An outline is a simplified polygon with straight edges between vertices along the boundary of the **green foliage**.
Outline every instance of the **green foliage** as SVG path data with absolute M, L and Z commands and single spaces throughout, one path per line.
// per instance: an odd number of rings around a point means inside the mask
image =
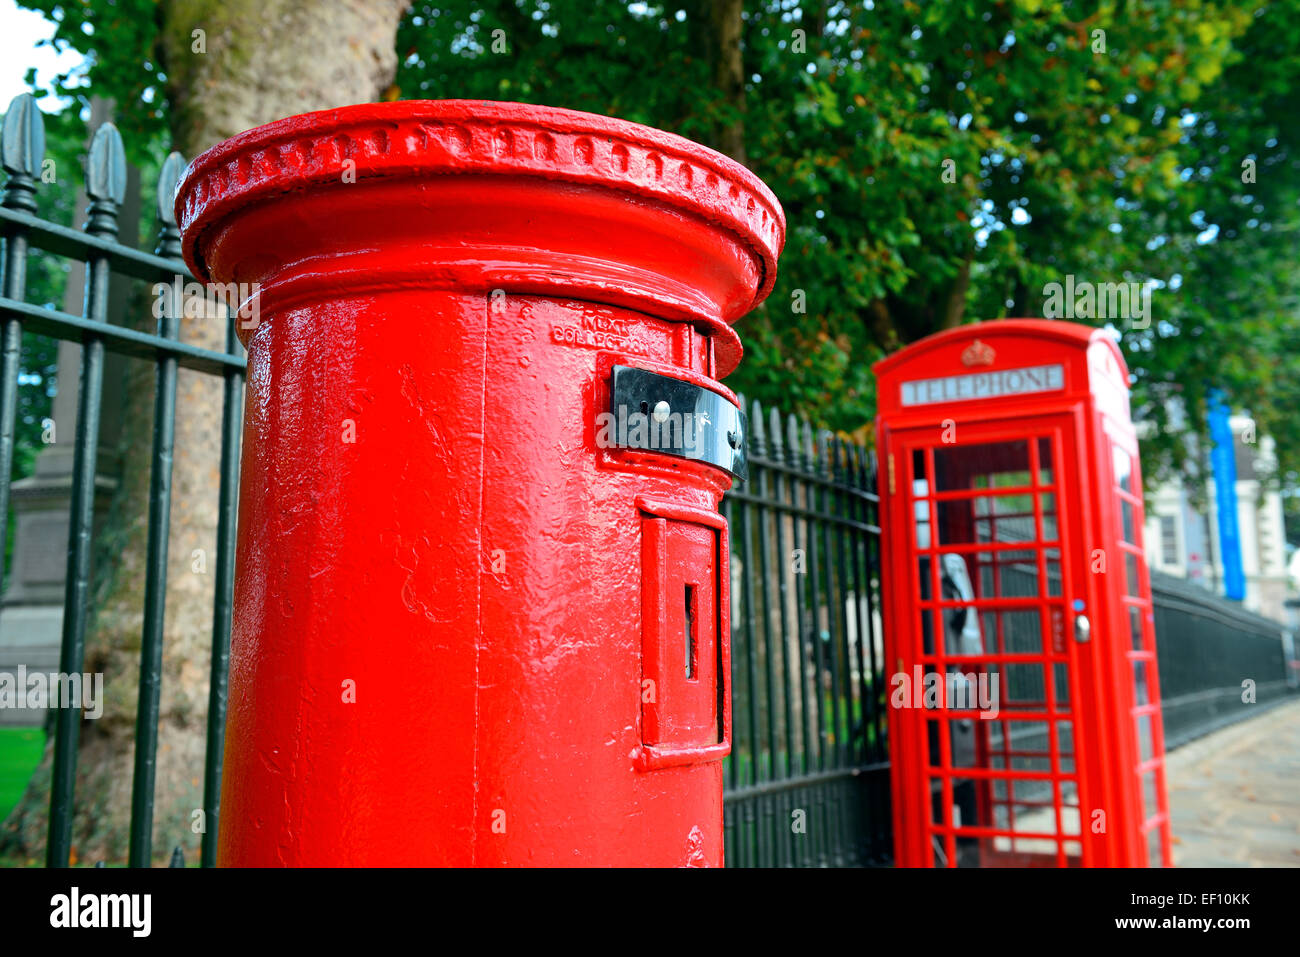
M 5 818 L 21 797 L 33 772 L 39 763 L 45 745 L 45 732 L 40 728 L 0 728 L 0 821 Z
M 116 102 L 115 122 L 121 130 L 130 160 L 137 161 L 150 144 L 165 134 L 168 116 L 164 82 L 165 74 L 156 49 L 162 6 L 157 0 L 81 0 L 72 4 L 55 0 L 17 0 L 20 6 L 41 12 L 57 28 L 49 42 L 58 49 L 72 49 L 86 56 L 86 68 L 58 78 L 54 84 L 54 94 L 71 97 L 84 107 L 92 94 L 107 97 Z
M 874 411 L 871 363 L 884 353 L 956 322 L 1044 313 L 1044 285 L 1071 275 L 1093 282 L 1154 281 L 1151 329 L 1118 321 L 1134 375 L 1136 407 L 1162 428 L 1150 440 L 1148 472 L 1166 473 L 1185 463 L 1187 433 L 1202 431 L 1205 391 L 1218 385 L 1277 436 L 1285 470 L 1295 470 L 1300 454 L 1284 422 L 1295 392 L 1296 321 L 1288 236 L 1294 221 L 1296 111 L 1291 82 L 1300 54 L 1300 4 L 1157 0 L 1139 5 L 1114 2 L 819 3 L 782 1 L 747 5 L 744 33 L 746 159 L 782 200 L 789 222 L 787 246 L 772 299 L 742 325 L 748 355 L 732 382 L 748 394 L 847 432 L 864 431 Z M 523 0 L 482 11 L 477 3 L 416 4 L 399 33 L 401 96 L 493 98 L 546 103 L 616 115 L 711 143 L 725 118 L 712 83 L 708 31 L 700 4 L 562 3 Z M 1242 160 L 1257 160 L 1258 184 L 1242 183 Z
M 1292 84 L 1300 57 L 1300 0 L 1000 0 L 989 2 L 762 0 L 745 5 L 743 113 L 718 90 L 708 0 L 631 4 L 623 0 L 518 0 L 494 3 L 414 3 L 398 33 L 396 95 L 409 98 L 477 98 L 539 102 L 619 116 L 715 145 L 732 120 L 743 119 L 747 162 L 781 198 L 790 224 L 777 287 L 767 304 L 741 323 L 748 356 L 731 383 L 749 395 L 841 431 L 865 433 L 875 409 L 871 362 L 893 349 L 957 322 L 1044 313 L 1046 284 L 1073 275 L 1082 282 L 1154 282 L 1150 327 L 1115 321 L 1134 375 L 1135 409 L 1158 427 L 1145 442 L 1148 477 L 1187 467 L 1189 433 L 1203 433 L 1205 392 L 1215 385 L 1277 438 L 1283 473 L 1293 477 L 1300 462 L 1300 433 L 1288 426 L 1298 399 L 1295 256 L 1298 106 Z M 162 69 L 155 54 L 158 7 L 143 0 L 93 0 L 75 5 L 24 0 L 59 23 L 57 38 L 92 56 L 85 87 L 114 97 L 129 145 L 151 142 L 166 117 Z M 1247 159 L 1255 165 L 1255 183 L 1242 181 Z

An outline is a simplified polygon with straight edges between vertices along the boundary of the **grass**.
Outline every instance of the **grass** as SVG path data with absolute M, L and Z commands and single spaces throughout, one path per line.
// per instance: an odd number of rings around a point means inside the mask
M 40 760 L 45 745 L 45 731 L 41 728 L 0 728 L 0 822 L 5 818 L 20 799 L 32 774 Z

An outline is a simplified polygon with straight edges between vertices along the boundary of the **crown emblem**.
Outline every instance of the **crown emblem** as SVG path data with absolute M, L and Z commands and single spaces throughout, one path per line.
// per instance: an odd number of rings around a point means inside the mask
M 992 347 L 976 339 L 962 352 L 961 362 L 967 367 L 991 365 L 994 361 L 996 354 Z

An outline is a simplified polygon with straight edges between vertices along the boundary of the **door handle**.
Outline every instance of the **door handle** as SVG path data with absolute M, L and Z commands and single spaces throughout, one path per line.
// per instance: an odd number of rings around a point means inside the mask
M 1089 641 L 1091 628 L 1090 621 L 1086 615 L 1080 614 L 1075 617 L 1074 628 L 1076 641 L 1080 643 L 1085 643 Z

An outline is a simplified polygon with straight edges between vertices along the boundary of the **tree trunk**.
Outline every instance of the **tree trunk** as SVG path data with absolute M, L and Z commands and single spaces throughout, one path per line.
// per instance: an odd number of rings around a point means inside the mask
M 945 330 L 955 328 L 961 325 L 964 317 L 967 295 L 970 287 L 973 259 L 973 251 L 964 259 L 948 295 L 940 329 Z
M 391 83 L 396 69 L 395 36 L 407 0 L 352 0 L 346 3 L 296 0 L 167 0 L 160 5 L 161 29 L 158 56 L 166 71 L 174 146 L 188 158 L 237 133 L 287 115 L 375 100 Z M 180 369 L 179 374 L 153 843 L 154 862 L 165 862 L 178 844 L 189 862 L 197 859 L 201 835 L 192 828 L 203 802 L 202 784 L 213 603 L 222 391 L 220 379 Z M 104 715 L 82 725 L 73 838 L 74 862 L 123 861 L 127 852 L 147 541 L 154 384 L 153 366 L 132 362 L 123 430 L 123 475 L 99 550 L 105 556 L 87 648 L 86 671 L 104 671 Z M 47 834 L 50 749 L 7 825 L 0 843 L 8 853 L 40 856 Z M 226 319 L 183 319 L 182 340 L 214 350 L 224 350 Z
M 717 149 L 741 163 L 746 163 L 744 119 L 745 105 L 745 80 L 742 51 L 743 15 L 743 0 L 714 0 L 709 6 L 713 51 L 714 80 L 718 89 L 722 94 L 725 111 L 719 128 Z
M 163 21 L 160 57 L 167 74 L 175 148 L 189 157 L 237 133 L 284 116 L 375 100 L 391 84 L 396 70 L 395 33 L 408 0 L 167 0 L 162 6 Z

